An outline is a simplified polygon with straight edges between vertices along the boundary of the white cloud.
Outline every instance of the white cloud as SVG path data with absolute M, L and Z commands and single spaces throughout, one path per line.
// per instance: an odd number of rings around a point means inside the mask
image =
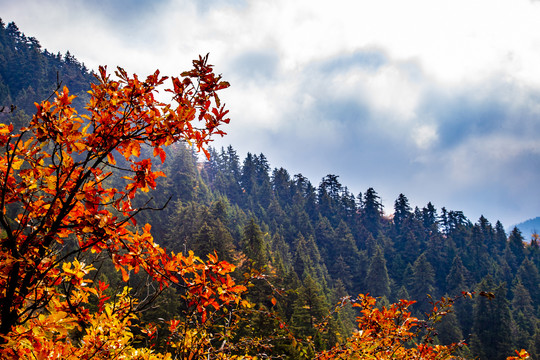
M 421 124 L 413 128 L 412 135 L 413 140 L 418 148 L 425 150 L 429 148 L 438 138 L 436 127 L 432 125 L 425 124 Z
M 333 171 L 354 183 L 344 183 L 357 193 L 366 185 L 403 192 L 412 200 L 415 196 L 447 205 L 443 201 L 463 199 L 463 208 L 478 209 L 475 203 L 485 198 L 481 184 L 486 183 L 505 194 L 512 184 L 520 184 L 512 193 L 518 198 L 537 185 L 540 173 L 527 168 L 527 162 L 535 163 L 540 155 L 536 144 L 540 131 L 537 119 L 540 114 L 540 3 L 527 0 L 456 0 L 451 2 L 435 0 L 381 0 L 377 1 L 269 0 L 168 0 L 149 2 L 123 2 L 133 11 L 117 11 L 118 2 L 89 3 L 82 0 L 0 0 L 3 22 L 15 21 L 28 36 L 34 36 L 53 53 L 69 51 L 93 69 L 100 64 L 121 65 L 132 72 L 146 74 L 158 68 L 165 74 L 174 75 L 190 66 L 192 58 L 209 52 L 211 61 L 233 86 L 221 96 L 231 110 L 232 120 L 225 143 L 232 142 L 240 151 L 265 152 L 274 166 L 297 167 L 290 172 L 321 174 Z M 512 209 L 527 218 L 539 215 L 539 206 L 513 204 Z M 489 203 L 503 216 L 511 216 L 501 203 Z

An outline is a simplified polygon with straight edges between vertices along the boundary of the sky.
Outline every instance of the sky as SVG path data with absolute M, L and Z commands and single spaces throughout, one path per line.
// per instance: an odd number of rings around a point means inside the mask
M 266 155 L 272 168 L 284 167 L 292 175 L 301 173 L 317 186 L 326 174 L 338 174 L 340 182 L 356 195 L 372 186 L 382 199 L 386 213 L 392 213 L 395 199 L 403 192 L 412 206 L 424 207 L 430 200 L 437 209 L 460 210 L 474 223 L 482 214 L 494 224 L 499 219 L 506 227 L 540 215 L 540 0 L 381 0 L 375 1 L 353 0 L 93 0 L 0 0 L 0 16 L 5 23 L 14 21 L 25 35 L 36 37 L 44 48 L 54 53 L 68 51 L 92 70 L 101 65 L 124 67 L 128 72 L 146 75 L 159 68 L 162 74 L 177 75 L 191 66 L 191 60 L 208 53 L 215 70 L 232 84 L 221 97 L 230 110 L 231 124 L 224 129 L 229 135 L 213 144 L 217 147 L 232 145 L 243 160 L 247 152 Z

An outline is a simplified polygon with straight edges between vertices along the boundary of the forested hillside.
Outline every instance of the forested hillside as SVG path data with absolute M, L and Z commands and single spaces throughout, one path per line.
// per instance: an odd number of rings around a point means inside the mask
M 27 115 L 32 115 L 36 109 L 34 103 L 47 99 L 53 95 L 58 86 L 68 86 L 72 93 L 82 95 L 77 101 L 80 108 L 88 97 L 83 94 L 89 89 L 89 83 L 95 80 L 90 71 L 73 56 L 68 52 L 64 54 L 53 54 L 42 48 L 37 38 L 25 36 L 13 22 L 6 25 L 0 18 L 0 106 L 7 106 L 16 105 L 19 111 L 23 111 Z
M 151 224 L 154 241 L 168 250 L 188 256 L 190 250 L 203 259 L 215 252 L 218 258 L 237 265 L 233 277 L 239 284 L 248 272 L 254 277 L 247 296 L 254 305 L 249 324 L 239 330 L 238 339 L 261 339 L 271 334 L 274 340 L 267 350 L 269 358 L 280 355 L 292 359 L 309 358 L 344 341 L 355 329 L 356 308 L 346 305 L 337 313 L 332 310 L 348 296 L 368 293 L 380 299 L 379 306 L 407 299 L 418 301 L 410 307 L 413 315 L 422 318 L 431 311 L 433 302 L 444 296 L 458 299 L 451 311 L 437 325 L 434 343 L 451 344 L 464 339 L 468 345 L 461 348 L 461 355 L 483 359 L 504 359 L 514 354 L 513 349 L 527 349 L 534 359 L 540 359 L 540 251 L 538 238 L 526 239 L 516 227 L 508 235 L 499 220 L 482 218 L 470 220 L 463 212 L 427 204 L 421 208 L 412 208 L 407 197 L 402 194 L 395 201 L 393 209 L 384 209 L 374 187 L 354 195 L 339 179 L 339 175 L 330 174 L 320 180 L 308 179 L 300 174 L 290 174 L 285 168 L 272 168 L 264 154 L 248 154 L 242 160 L 232 145 L 223 149 L 209 148 L 209 160 L 201 162 L 194 148 L 180 142 L 166 148 L 167 160 L 162 165 L 158 154 L 149 146 L 140 148 L 141 155 L 155 158 L 155 164 L 167 177 L 156 178 L 156 190 L 139 192 L 132 206 L 147 209 L 136 213 L 137 229 L 147 222 Z M 23 111 L 4 115 L 3 122 L 27 123 L 35 108 L 33 103 L 48 98 L 59 82 L 69 86 L 71 92 L 84 94 L 93 78 L 87 69 L 70 55 L 54 55 L 42 50 L 37 39 L 25 37 L 15 25 L 0 23 L 0 105 L 10 109 L 12 104 Z M 185 308 L 177 291 L 170 289 L 163 292 L 160 286 L 160 297 L 154 299 L 145 292 L 134 293 L 143 304 L 151 297 L 153 301 L 141 315 L 143 320 L 162 324 L 172 319 L 181 318 Z M 120 288 L 121 276 L 111 262 L 102 261 L 98 278 Z M 99 181 L 120 189 L 127 183 L 121 174 Z M 129 167 L 129 155 L 114 153 L 114 169 Z M 166 339 L 167 329 L 157 335 L 159 348 L 169 348 Z M 146 289 L 142 275 L 134 275 L 131 286 Z M 462 292 L 473 292 L 484 295 L 462 298 Z M 306 340 L 306 344 L 296 342 L 295 338 Z M 140 330 L 139 337 L 151 331 Z
M 340 182 L 337 175 L 327 175 L 315 186 L 301 174 L 291 175 L 283 168 L 272 169 L 264 155 L 248 154 L 242 161 L 231 146 L 222 150 L 211 149 L 211 160 L 200 165 L 192 149 L 179 147 L 171 151 L 174 159 L 163 169 L 168 175 L 160 186 L 161 203 L 171 196 L 171 205 L 159 214 L 155 213 L 154 228 L 167 248 L 178 251 L 193 249 L 200 257 L 214 249 L 224 258 L 238 262 L 245 256 L 274 271 L 276 284 L 289 291 L 280 303 L 291 325 L 306 334 L 312 334 L 307 321 L 302 321 L 308 301 L 317 301 L 309 306 L 309 318 L 322 319 L 341 296 L 367 293 L 383 298 L 383 302 L 393 302 L 403 298 L 418 300 L 413 309 L 419 316 L 430 309 L 428 294 L 434 300 L 444 295 L 457 296 L 463 291 L 492 292 L 494 299 L 479 297 L 473 301 L 458 301 L 453 312 L 440 324 L 439 341 L 449 343 L 465 337 L 470 345 L 471 353 L 484 359 L 501 359 L 511 354 L 513 348 L 539 349 L 540 337 L 538 318 L 540 307 L 540 250 L 537 238 L 525 239 L 517 228 L 507 235 L 499 220 L 493 224 L 483 216 L 473 223 L 461 211 L 435 208 L 431 202 L 421 209 L 410 207 L 408 198 L 402 194 L 395 201 L 394 208 L 384 211 L 377 193 L 372 187 L 355 196 Z M 336 325 L 336 332 L 350 331 L 351 322 L 345 316 Z

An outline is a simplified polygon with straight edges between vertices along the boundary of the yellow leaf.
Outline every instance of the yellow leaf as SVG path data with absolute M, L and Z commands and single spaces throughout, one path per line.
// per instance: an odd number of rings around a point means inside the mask
M 139 143 L 133 143 L 133 146 L 131 146 L 131 155 L 135 156 L 136 157 L 140 157 L 140 147 Z
M 0 123 L 0 135 L 8 134 L 12 131 L 9 128 L 9 126 L 3 123 Z
M 82 130 L 81 132 L 84 134 L 86 134 L 87 131 L 91 124 L 90 121 Z
M 16 157 L 12 163 L 12 168 L 16 170 L 19 170 L 24 162 L 24 159 L 17 158 Z
M 82 151 L 86 150 L 86 144 L 80 142 L 76 142 L 73 144 L 76 149 L 80 151 Z

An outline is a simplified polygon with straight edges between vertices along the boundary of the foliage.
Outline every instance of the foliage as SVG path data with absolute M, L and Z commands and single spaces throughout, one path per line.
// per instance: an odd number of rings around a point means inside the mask
M 433 324 L 439 321 L 444 314 L 448 312 L 453 303 L 452 299 L 444 298 L 434 304 L 434 308 L 428 319 L 424 322 L 412 316 L 409 308 L 415 301 L 402 300 L 388 306 L 378 306 L 375 297 L 360 294 L 353 303 L 353 307 L 359 308 L 361 313 L 357 320 L 358 328 L 350 338 L 343 344 L 319 354 L 318 359 L 448 359 L 459 359 L 453 354 L 465 344 L 460 342 L 445 346 L 433 344 L 434 329 Z M 419 342 L 415 343 L 417 337 L 421 338 Z
M 39 358 L 285 358 L 292 359 L 346 357 L 349 348 L 371 356 L 399 331 L 403 314 L 418 320 L 409 324 L 410 339 L 395 338 L 395 356 L 454 358 L 458 356 L 486 359 L 493 355 L 492 333 L 505 334 L 496 349 L 500 358 L 513 354 L 512 348 L 527 348 L 534 359 L 540 354 L 539 283 L 540 254 L 537 235 L 529 244 L 517 230 L 508 238 L 500 221 L 493 227 L 483 215 L 475 225 L 462 212 L 442 208 L 439 215 L 433 204 L 412 208 L 403 193 L 396 199 L 394 216 L 385 214 L 380 197 L 373 188 L 355 196 L 330 173 L 316 187 L 302 174 L 290 175 L 284 168 L 271 170 L 265 155 L 248 154 L 243 163 L 231 145 L 220 152 L 209 147 L 210 161 L 200 164 L 194 151 L 207 143 L 210 133 L 220 134 L 219 114 L 225 111 L 204 83 L 208 80 L 227 85 L 202 66 L 172 82 L 172 105 L 158 103 L 152 95 L 163 83 L 156 73 L 144 81 L 118 70 L 115 80 L 100 71 L 96 81 L 70 53 L 63 56 L 42 51 L 36 39 L 26 37 L 12 24 L 0 24 L 0 121 L 0 139 L 3 145 L 2 199 L 0 273 L 0 313 L 3 356 Z M 421 299 L 453 296 L 474 288 L 496 297 L 456 302 L 455 311 L 438 322 L 447 304 L 438 304 L 438 309 Z M 43 103 L 31 124 L 24 112 L 33 113 L 33 102 L 47 97 L 53 84 L 62 80 L 69 88 L 50 103 Z M 345 300 L 348 295 L 369 292 L 383 297 L 374 304 L 357 300 L 355 308 Z M 28 126 L 22 134 L 15 134 L 7 121 Z M 464 336 L 470 348 L 451 347 Z M 93 80 L 96 84 L 91 94 L 80 94 Z M 327 312 L 338 299 L 343 311 Z M 490 276 L 494 283 L 484 288 L 478 284 Z M 11 102 L 22 110 L 8 114 Z M 418 303 L 403 301 L 411 294 Z M 529 356 L 523 349 L 515 359 Z M 204 102 L 201 91 L 211 95 Z M 179 254 L 165 252 L 163 245 Z M 458 349 L 454 356 L 443 352 Z M 358 314 L 357 330 L 351 335 Z
M 464 292 L 461 296 L 454 298 L 443 297 L 438 301 L 432 303 L 433 307 L 426 320 L 421 320 L 411 315 L 410 308 L 414 301 L 403 300 L 386 306 L 378 304 L 376 298 L 368 295 L 360 294 L 353 302 L 353 307 L 360 308 L 360 314 L 357 318 L 358 329 L 354 333 L 347 341 L 334 347 L 327 351 L 323 351 L 316 355 L 316 359 L 417 359 L 427 360 L 444 359 L 465 359 L 459 355 L 459 350 L 467 345 L 462 341 L 446 345 L 437 344 L 436 339 L 437 334 L 435 325 L 451 312 L 455 301 L 461 297 L 472 297 L 473 293 Z M 530 356 L 525 350 L 521 350 L 516 357 L 508 357 L 507 360 L 520 359 L 526 359 Z M 343 303 L 337 306 L 342 307 Z
M 97 84 L 93 85 L 87 107 L 88 115 L 79 115 L 71 105 L 74 98 L 65 86 L 53 102 L 45 101 L 39 104 L 30 125 L 15 133 L 12 125 L 0 124 L 0 144 L 4 149 L 1 161 L 0 203 L 2 208 L 0 250 L 0 343 L 2 356 L 17 358 L 45 353 L 61 358 L 100 358 L 128 354 L 146 357 L 129 349 L 133 335 L 130 328 L 136 318 L 137 301 L 125 289 L 111 304 L 104 292 L 108 285 L 104 283 L 93 284 L 92 273 L 96 270 L 91 261 L 101 254 L 108 256 L 126 284 L 132 275 L 144 270 L 156 284 L 158 293 L 172 284 L 183 290 L 188 308 L 194 308 L 199 319 L 189 325 L 204 324 L 216 311 L 229 304 L 248 306 L 238 296 L 247 289 L 242 285 L 237 285 L 230 276 L 235 267 L 210 255 L 207 263 L 192 255 L 170 254 L 154 242 L 148 224 L 138 228 L 134 215 L 145 209 L 131 206 L 137 191 L 147 192 L 156 186 L 156 178 L 165 174 L 152 169 L 151 158 L 140 159 L 142 146 L 152 147 L 154 156 L 164 161 L 166 157 L 163 147 L 182 140 L 191 141 L 200 149 L 210 141 L 210 136 L 224 134 L 220 127 L 229 120 L 216 92 L 229 86 L 214 74 L 205 56 L 193 61 L 194 69 L 182 74 L 182 78 L 173 77 L 170 92 L 174 106 L 156 101 L 155 94 L 168 78 L 160 76 L 158 71 L 141 81 L 135 74 L 132 78 L 121 67 L 115 72 L 117 79 L 111 78 L 105 68 L 100 68 Z M 125 172 L 123 189 L 107 185 L 113 176 L 112 170 Z M 130 167 L 116 165 L 118 156 Z M 97 301 L 97 312 L 92 313 L 89 306 Z

